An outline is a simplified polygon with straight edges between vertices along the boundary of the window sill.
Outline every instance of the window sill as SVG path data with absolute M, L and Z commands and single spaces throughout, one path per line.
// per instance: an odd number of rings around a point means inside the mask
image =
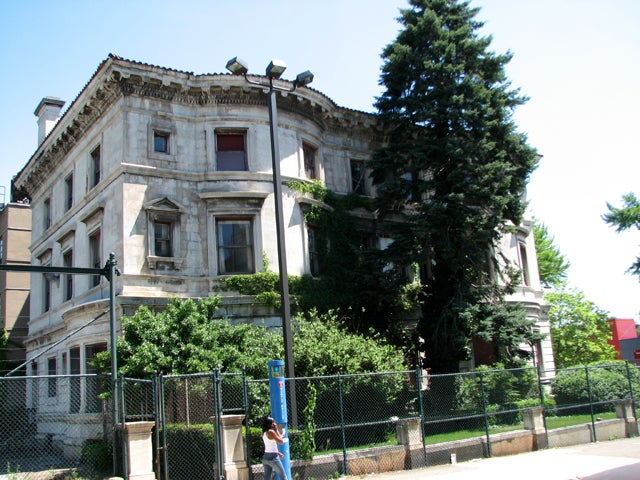
M 176 270 L 181 270 L 185 259 L 183 258 L 172 257 L 168 257 L 148 256 L 147 258 L 148 264 L 150 269 L 155 270 L 171 269 Z

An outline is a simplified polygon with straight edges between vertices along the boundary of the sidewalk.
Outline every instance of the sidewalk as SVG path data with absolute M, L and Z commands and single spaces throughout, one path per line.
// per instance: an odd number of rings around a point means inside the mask
M 516 455 L 475 460 L 453 465 L 436 466 L 406 471 L 367 475 L 349 476 L 348 480 L 364 479 L 369 480 L 531 480 L 640 480 L 640 437 L 600 442 L 538 451 Z

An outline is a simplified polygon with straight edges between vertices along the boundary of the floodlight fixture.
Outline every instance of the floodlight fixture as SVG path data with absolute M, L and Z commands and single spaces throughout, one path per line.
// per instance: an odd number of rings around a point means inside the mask
M 238 75 L 245 75 L 248 71 L 248 63 L 244 61 L 238 57 L 234 57 L 227 62 L 226 67 L 231 73 Z
M 286 69 L 286 65 L 284 61 L 280 60 L 273 59 L 269 64 L 266 69 L 266 75 L 273 79 L 279 79 L 283 73 Z
M 304 86 L 312 82 L 314 78 L 313 73 L 308 70 L 299 74 L 298 74 L 294 82 L 294 86 L 297 87 Z

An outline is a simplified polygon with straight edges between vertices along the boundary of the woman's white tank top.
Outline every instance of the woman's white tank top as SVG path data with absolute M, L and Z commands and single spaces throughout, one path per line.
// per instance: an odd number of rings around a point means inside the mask
M 265 449 L 265 453 L 277 453 L 278 451 L 278 446 L 276 441 L 268 438 L 267 433 L 268 432 L 264 432 L 262 438 L 263 436 L 263 440 Z

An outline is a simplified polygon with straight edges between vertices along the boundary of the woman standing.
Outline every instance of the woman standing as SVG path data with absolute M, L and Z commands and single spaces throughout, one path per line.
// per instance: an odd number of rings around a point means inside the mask
M 278 444 L 283 444 L 285 440 L 280 434 L 275 420 L 271 417 L 264 417 L 262 425 L 262 437 L 264 444 L 264 455 L 262 461 L 264 468 L 264 480 L 271 480 L 272 472 L 275 471 L 281 480 L 289 480 L 281 460 L 285 456 L 278 451 Z

